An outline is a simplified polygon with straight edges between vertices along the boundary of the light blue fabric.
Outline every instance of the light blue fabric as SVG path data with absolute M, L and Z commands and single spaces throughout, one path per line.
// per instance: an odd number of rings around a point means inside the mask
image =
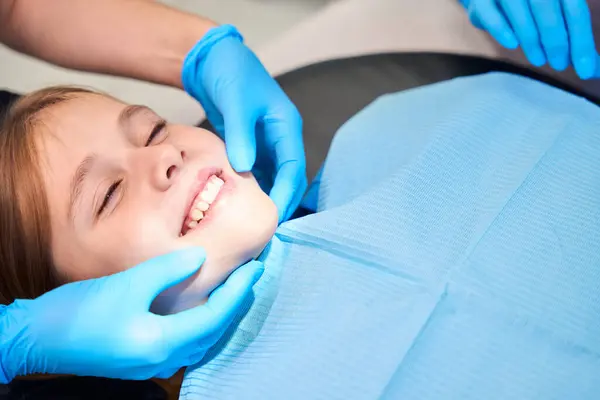
M 282 224 L 265 256 L 266 270 L 241 322 L 204 363 L 188 370 L 181 393 L 181 399 L 496 399 L 598 399 L 600 388 L 600 109 L 584 100 L 531 80 L 504 74 L 491 74 L 455 80 L 380 98 L 347 123 L 336 136 L 320 179 L 318 213 Z

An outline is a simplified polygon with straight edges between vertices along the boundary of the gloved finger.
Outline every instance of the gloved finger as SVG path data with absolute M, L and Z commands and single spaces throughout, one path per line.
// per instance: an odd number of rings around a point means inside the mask
M 580 78 L 584 79 L 588 79 L 595 75 L 597 56 L 592 27 L 590 11 L 586 0 L 563 0 L 562 4 L 568 31 L 571 50 L 571 59 L 576 71 Z
M 206 117 L 212 126 L 219 137 L 223 138 L 225 131 L 225 125 L 223 117 L 218 110 L 215 109 L 210 112 L 206 111 Z
M 501 0 L 501 5 L 506 16 L 507 16 L 512 27 L 528 60 L 535 66 L 543 66 L 546 62 L 546 58 L 544 53 L 541 48 L 540 39 L 536 24 L 533 17 L 528 0 Z
M 302 201 L 303 197 L 303 193 L 297 192 L 292 202 L 290 207 L 288 208 L 287 213 L 282 220 L 282 222 L 289 220 L 296 211 L 298 207 Z M 306 187 L 309 185 L 305 184 L 304 186 Z
M 162 292 L 170 287 L 180 283 L 198 271 L 205 259 L 206 255 L 204 249 L 197 247 L 181 250 L 159 256 L 144 262 L 122 273 L 132 282 L 144 283 L 135 286 L 138 291 L 138 297 L 126 301 L 139 301 L 141 306 L 145 308 L 149 308 L 155 298 Z
M 186 361 L 186 366 L 192 366 L 197 364 L 202 361 L 206 354 L 206 351 L 200 351 L 188 357 Z
M 229 104 L 224 111 L 225 118 L 224 127 L 224 134 L 225 144 L 229 161 L 233 168 L 238 172 L 250 172 L 256 160 L 256 129 L 257 117 L 256 112 L 248 111 L 252 108 L 245 108 L 241 105 L 235 104 Z
M 260 262 L 252 261 L 236 269 L 221 286 L 214 290 L 205 304 L 176 314 L 162 317 L 165 337 L 173 347 L 180 347 L 201 341 L 204 346 L 211 339 L 217 340 L 232 322 L 243 302 L 251 291 L 253 286 L 263 273 L 264 267 Z M 215 343 L 208 343 L 209 347 Z
M 561 7 L 560 0 L 547 0 L 541 1 L 535 0 L 531 0 L 530 3 L 533 16 L 537 25 L 541 43 L 550 65 L 556 70 L 561 71 L 567 68 L 569 64 L 569 44 L 567 31 Z
M 288 113 L 286 117 L 271 121 L 265 121 L 264 128 L 270 146 L 274 155 L 276 174 L 272 189 L 269 194 L 277 208 L 280 222 L 288 215 L 288 211 L 296 208 L 298 204 L 292 204 L 300 191 L 300 198 L 307 188 L 306 177 L 306 165 L 304 149 L 302 138 L 302 120 L 297 111 L 293 110 Z
M 168 379 L 174 376 L 181 368 L 182 367 L 174 367 L 176 368 L 171 368 L 163 371 L 156 375 L 155 377 L 159 379 Z
M 289 219 L 296 210 L 302 199 L 307 189 L 308 185 L 305 172 L 305 167 L 299 167 L 292 162 L 283 165 L 280 169 L 272 189 L 269 194 L 273 201 L 278 207 L 279 224 Z M 287 207 L 280 209 L 278 204 L 287 204 Z
M 478 29 L 485 30 L 487 31 L 480 19 L 479 14 L 473 11 L 477 8 L 474 6 L 467 9 L 469 10 L 468 15 L 469 15 L 469 19 L 473 26 L 474 26 Z
M 290 160 L 279 167 L 273 187 L 269 194 L 270 197 L 277 207 L 279 222 L 283 222 L 285 219 L 289 218 L 290 214 L 294 212 L 298 205 L 304 192 L 306 191 L 307 183 L 305 172 L 305 167 L 300 161 L 294 160 Z
M 485 29 L 499 44 L 508 49 L 515 49 L 518 47 L 519 43 L 514 33 L 512 28 L 499 8 L 494 0 L 484 0 L 480 2 L 472 4 L 469 9 L 469 13 L 471 21 L 475 26 L 481 29 Z
M 308 183 L 305 175 L 301 183 L 298 188 L 295 192 L 293 199 L 289 206 L 285 216 L 280 222 L 283 222 L 289 220 L 296 210 L 302 201 L 306 192 L 308 187 Z

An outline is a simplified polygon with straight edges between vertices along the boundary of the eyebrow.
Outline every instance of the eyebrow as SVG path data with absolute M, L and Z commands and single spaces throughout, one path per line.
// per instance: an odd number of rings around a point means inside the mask
M 96 154 L 90 154 L 80 163 L 73 176 L 71 182 L 70 196 L 69 205 L 68 216 L 71 221 L 74 215 L 75 207 L 80 199 L 82 192 L 83 185 L 88 174 L 97 158 Z M 121 111 L 118 117 L 118 123 L 122 130 L 125 131 L 132 118 L 139 113 L 146 112 L 153 112 L 150 108 L 140 105 L 129 105 Z
M 136 114 L 144 112 L 148 112 L 152 113 L 151 109 L 145 106 L 139 105 L 129 105 L 122 110 L 119 115 L 118 119 L 118 123 L 122 130 L 126 130 L 127 126 L 131 120 Z
M 91 169 L 97 157 L 95 154 L 91 154 L 84 158 L 84 159 L 79 165 L 75 172 L 71 181 L 71 185 L 69 207 L 68 215 L 71 220 L 74 215 L 74 209 L 77 203 L 80 199 L 82 192 L 83 185 L 86 177 Z

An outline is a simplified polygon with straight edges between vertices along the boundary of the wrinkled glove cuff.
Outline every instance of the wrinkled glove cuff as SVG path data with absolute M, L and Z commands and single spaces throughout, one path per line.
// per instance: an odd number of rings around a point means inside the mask
M 5 363 L 3 355 L 4 353 L 4 346 L 8 346 L 0 339 L 0 346 L 3 346 L 0 349 L 0 384 L 9 384 L 10 380 L 4 368 L 4 363 Z M 7 306 L 3 305 L 0 305 L 0 328 L 3 332 L 3 325 L 2 321 L 6 316 Z
M 204 35 L 188 53 L 184 61 L 182 71 L 182 79 L 183 87 L 186 92 L 197 100 L 204 106 L 207 101 L 205 91 L 198 87 L 198 75 L 201 70 L 201 65 L 209 52 L 215 44 L 226 38 L 233 38 L 243 42 L 243 38 L 239 31 L 232 25 L 226 24 L 211 29 Z
M 0 384 L 4 384 L 5 385 L 9 383 L 10 383 L 10 381 L 3 367 L 0 359 Z
M 15 376 L 23 373 L 22 369 L 26 362 L 22 353 L 24 344 L 23 339 L 27 337 L 26 332 L 28 328 L 28 316 L 21 305 L 32 300 L 16 300 L 8 306 L 4 305 L 0 306 L 0 384 L 6 384 L 12 381 Z

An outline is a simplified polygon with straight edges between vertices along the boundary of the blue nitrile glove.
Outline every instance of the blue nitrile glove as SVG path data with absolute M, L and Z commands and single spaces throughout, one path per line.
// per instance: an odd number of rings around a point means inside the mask
M 529 61 L 536 66 L 543 66 L 547 60 L 553 69 L 561 71 L 568 67 L 571 61 L 580 78 L 587 79 L 596 76 L 597 57 L 590 12 L 586 0 L 460 0 L 469 13 L 472 23 L 479 28 L 488 31 L 504 48 L 515 49 L 520 45 Z
M 245 172 L 253 170 L 262 187 L 269 186 L 271 197 L 278 209 L 280 221 L 287 219 L 297 207 L 307 186 L 304 148 L 302 138 L 302 120 L 296 108 L 277 83 L 269 74 L 254 53 L 245 45 L 239 32 L 230 24 L 211 29 L 188 54 L 183 65 L 182 80 L 185 90 L 202 104 L 210 122 L 225 140 L 229 160 L 236 171 Z M 271 182 L 265 185 L 265 179 Z
M 205 353 L 225 332 L 252 286 L 262 274 L 263 264 L 254 261 L 239 268 L 218 288 L 212 293 L 206 304 L 177 314 L 161 316 L 148 312 L 155 297 L 165 289 L 186 279 L 197 271 L 205 258 L 204 251 L 196 248 L 164 255 L 117 274 L 97 279 L 66 284 L 33 300 L 17 300 L 7 307 L 0 307 L 0 382 L 7 383 L 16 376 L 36 373 L 67 374 L 127 379 L 143 379 L 172 376 L 180 367 L 191 365 L 201 360 Z

